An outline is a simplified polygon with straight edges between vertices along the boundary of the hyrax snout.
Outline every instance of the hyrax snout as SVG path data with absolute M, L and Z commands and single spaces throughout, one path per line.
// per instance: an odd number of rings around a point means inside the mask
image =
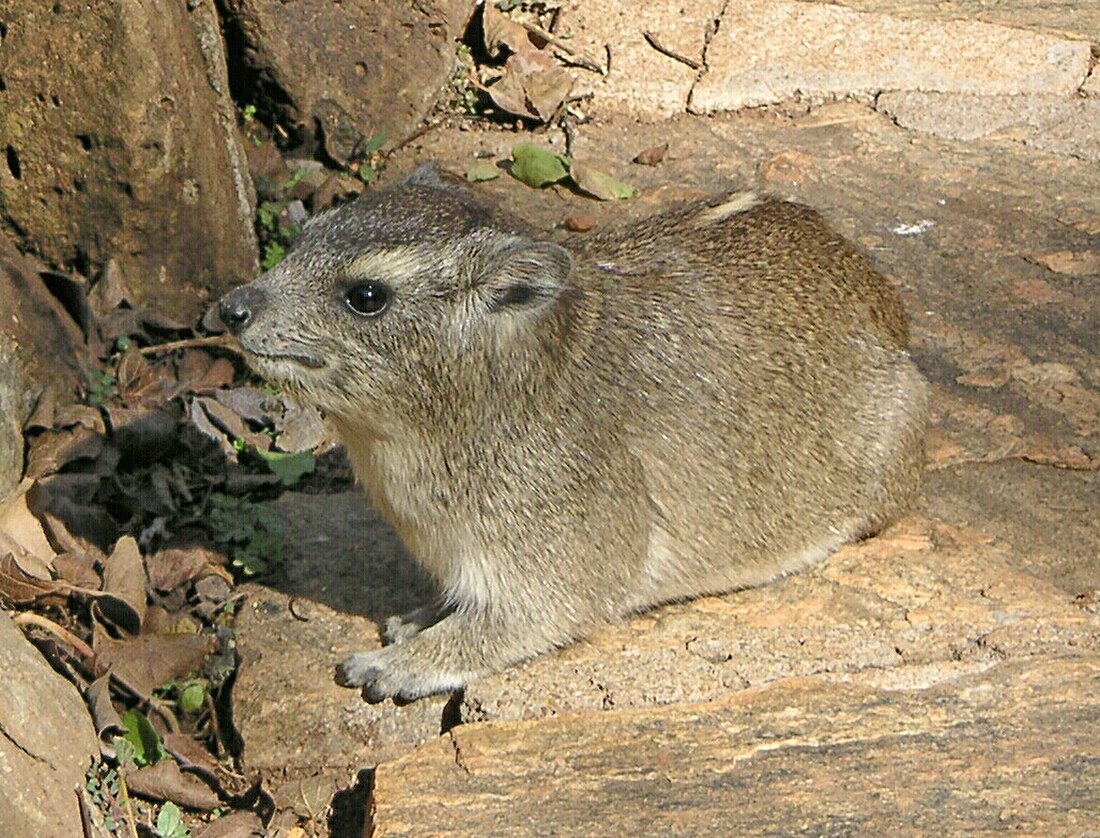
M 367 699 L 412 698 L 462 686 L 469 680 L 571 641 L 594 625 L 664 602 L 756 585 L 805 567 L 849 541 L 874 533 L 905 509 L 918 484 L 927 387 L 907 353 L 907 327 L 899 296 L 859 252 L 806 207 L 743 193 L 716 198 L 562 246 L 533 237 L 518 221 L 483 204 L 474 194 L 421 169 L 408 180 L 313 219 L 283 263 L 222 299 L 219 311 L 257 372 L 321 408 L 338 430 L 367 493 L 440 588 L 439 605 L 389 622 L 390 646 L 348 657 L 338 672 L 343 683 L 362 688 Z

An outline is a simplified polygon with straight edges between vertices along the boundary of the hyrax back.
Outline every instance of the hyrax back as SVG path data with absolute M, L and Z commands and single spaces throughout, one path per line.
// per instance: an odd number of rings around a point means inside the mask
M 348 658 L 340 676 L 371 699 L 410 698 L 460 686 L 472 678 L 570 641 L 594 624 L 662 602 L 754 585 L 806 566 L 847 541 L 873 533 L 904 509 L 917 486 L 926 395 L 924 382 L 908 356 L 906 323 L 898 296 L 866 259 L 803 206 L 741 194 L 687 207 L 563 247 L 531 237 L 519 222 L 487 208 L 468 192 L 421 170 L 408 181 L 316 218 L 283 264 L 222 300 L 221 313 L 255 369 L 322 407 L 342 434 L 357 474 L 406 545 L 440 585 L 442 618 L 433 624 L 424 612 L 390 627 L 399 644 Z

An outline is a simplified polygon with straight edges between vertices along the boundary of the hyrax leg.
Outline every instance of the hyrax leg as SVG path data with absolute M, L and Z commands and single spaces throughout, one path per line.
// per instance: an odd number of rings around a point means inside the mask
M 405 641 L 418 634 L 426 628 L 438 622 L 452 610 L 437 602 L 433 602 L 403 614 L 391 616 L 385 622 L 381 632 L 384 645 L 396 645 Z
M 458 689 L 477 677 L 500 669 L 566 642 L 569 637 L 547 625 L 544 632 L 533 628 L 529 616 L 514 612 L 507 612 L 491 607 L 485 610 L 474 612 L 460 609 L 398 643 L 375 651 L 351 654 L 338 668 L 337 679 L 342 685 L 361 688 L 365 700 L 376 703 L 390 697 L 400 701 L 410 701 L 426 695 Z

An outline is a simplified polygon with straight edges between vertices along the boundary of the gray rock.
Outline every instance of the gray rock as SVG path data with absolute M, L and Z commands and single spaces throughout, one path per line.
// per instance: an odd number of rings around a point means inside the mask
M 991 96 L 962 93 L 946 93 L 905 91 L 884 93 L 876 101 L 876 108 L 896 121 L 900 126 L 951 139 L 971 140 L 992 135 L 998 135 L 1058 154 L 1100 162 L 1100 99 L 1050 95 Z
M 327 152 L 342 164 L 371 137 L 383 132 L 391 145 L 413 132 L 443 94 L 455 64 L 455 39 L 461 35 L 473 9 L 471 0 L 437 0 L 412 4 L 398 0 L 351 0 L 336 4 L 323 0 L 299 0 L 290 4 L 273 0 L 226 0 L 227 26 L 244 49 L 242 58 L 259 97 L 277 106 L 277 119 L 294 132 L 311 137 L 320 129 Z
M 203 300 L 253 276 L 257 269 L 251 187 L 234 121 L 213 0 L 166 4 L 143 0 L 123 4 L 43 4 L 37 0 L 12 0 L 5 16 L 6 32 L 0 60 L 5 116 L 0 123 L 0 217 L 8 228 L 18 231 L 24 245 L 55 265 L 74 266 L 91 276 L 114 257 L 140 305 L 144 303 L 185 321 L 204 309 Z
M 849 96 L 868 96 L 887 90 L 915 90 L 993 94 L 1042 93 L 1069 95 L 1079 90 L 1090 68 L 1089 42 L 970 20 L 939 21 L 857 12 L 830 4 L 752 0 L 729 5 L 706 52 L 707 70 L 693 88 L 688 110 L 702 114 L 763 105 L 795 98 L 812 103 Z
M 7 613 L 0 612 L 0 739 L 0 772 L 3 776 L 4 802 L 0 809 L 0 834 L 11 836 L 37 836 L 41 838 L 70 838 L 83 832 L 76 791 L 83 787 L 85 772 L 99 755 L 98 741 L 87 709 L 74 687 L 52 669 L 12 622 Z

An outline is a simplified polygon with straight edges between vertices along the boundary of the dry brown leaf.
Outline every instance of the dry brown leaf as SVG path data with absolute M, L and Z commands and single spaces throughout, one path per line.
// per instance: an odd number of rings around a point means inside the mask
M 97 734 L 102 742 L 108 742 L 113 734 L 121 734 L 126 730 L 111 700 L 110 685 L 110 675 L 102 675 L 89 684 L 85 691 L 85 698 L 92 715 Z
M 57 408 L 55 412 L 55 427 L 61 428 L 82 427 L 102 435 L 106 432 L 106 428 L 103 417 L 99 409 L 90 405 L 78 404 L 73 404 Z
M 250 811 L 237 811 L 214 820 L 206 827 L 195 834 L 195 838 L 262 838 L 266 833 L 262 821 L 258 815 Z
M 28 504 L 28 494 L 35 484 L 34 480 L 26 478 L 7 497 L 0 501 L 0 555 L 10 554 L 21 570 L 30 577 L 40 580 L 53 580 L 52 565 L 55 553 L 38 518 L 32 513 Z
M 287 401 L 282 419 L 276 422 L 278 447 L 283 451 L 291 453 L 315 449 L 324 443 L 330 436 L 323 420 L 317 409 L 311 406 L 303 406 L 294 401 Z
M 199 547 L 193 548 L 172 548 L 159 551 L 146 557 L 146 564 L 150 584 L 156 591 L 169 592 L 185 583 L 216 572 L 225 561 L 224 556 L 214 551 Z
M 538 119 L 537 114 L 533 112 L 526 102 L 526 92 L 521 79 L 515 73 L 506 73 L 494 82 L 483 88 L 498 107 L 507 113 L 532 119 Z
M 633 158 L 633 162 L 643 165 L 650 166 L 655 166 L 662 162 L 665 158 L 669 149 L 669 145 L 666 141 L 665 143 L 644 150 Z
M 4 554 L 0 553 L 0 597 L 16 605 L 26 605 L 36 602 L 45 594 L 62 591 L 64 586 L 54 581 L 38 579 L 25 573 L 15 562 L 10 553 Z
M 105 447 L 103 433 L 77 425 L 66 429 L 50 429 L 40 434 L 32 441 L 28 452 L 26 472 L 28 477 L 37 478 L 56 473 L 66 466 L 81 460 L 96 460 L 103 452 Z
M 95 568 L 96 559 L 87 553 L 63 553 L 56 556 L 54 562 L 54 567 L 58 577 L 58 581 L 66 583 L 85 592 L 100 592 L 102 582 L 100 576 Z
M 130 791 L 142 797 L 158 801 L 172 801 L 185 808 L 202 811 L 209 811 L 222 805 L 218 795 L 201 780 L 194 776 L 183 772 L 173 759 L 163 759 L 153 765 L 147 766 L 127 775 L 127 784 Z
M 146 609 L 146 573 L 137 541 L 132 536 L 124 536 L 118 540 L 113 551 L 104 564 L 103 577 L 103 595 L 98 598 L 92 609 L 94 615 L 107 619 L 111 624 L 118 626 L 131 634 L 137 634 L 141 629 Z
M 325 812 L 333 796 L 340 788 L 333 777 L 322 774 L 313 776 L 289 781 L 274 789 L 272 795 L 279 810 L 290 810 L 300 817 L 308 819 L 315 818 Z
M 171 681 L 190 677 L 201 669 L 204 658 L 213 648 L 213 639 L 208 635 L 191 634 L 147 635 L 118 640 L 111 637 L 101 623 L 93 623 L 93 647 L 96 653 L 95 664 L 96 674 L 103 674 L 109 670 L 117 675 L 147 700 L 156 689 Z
M 224 357 L 213 358 L 203 350 L 192 349 L 186 351 L 180 363 L 178 376 L 182 385 L 191 391 L 200 392 L 214 391 L 231 386 L 236 375 L 232 362 Z M 200 367 L 201 373 L 195 374 Z M 198 360 L 191 361 L 192 356 Z M 206 362 L 201 362 L 204 357 Z
M 492 2 L 484 2 L 482 6 L 482 26 L 485 49 L 491 58 L 498 58 L 503 47 L 514 53 L 533 47 L 526 29 L 499 11 Z
M 573 160 L 570 165 L 570 175 L 577 188 L 583 192 L 600 200 L 613 200 L 630 198 L 637 194 L 637 189 L 604 173 L 581 161 Z

